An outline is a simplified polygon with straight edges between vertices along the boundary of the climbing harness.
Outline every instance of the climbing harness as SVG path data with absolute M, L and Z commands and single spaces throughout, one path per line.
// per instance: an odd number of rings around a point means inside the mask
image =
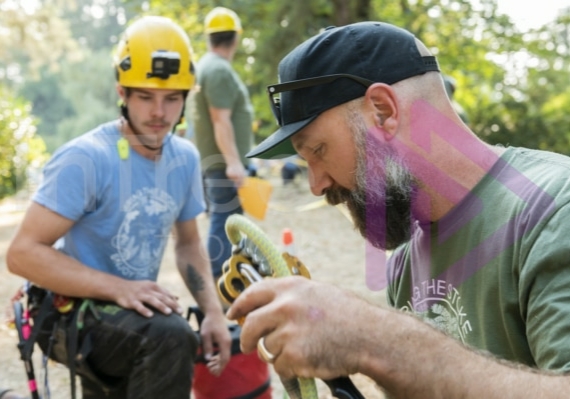
M 54 353 L 54 347 L 64 348 L 68 359 L 57 358 L 58 361 L 66 364 L 70 373 L 71 395 L 72 399 L 76 399 L 76 388 L 75 377 L 77 373 L 77 361 L 82 359 L 90 346 L 86 345 L 80 349 L 78 348 L 79 334 L 84 327 L 86 313 L 90 312 L 99 321 L 99 315 L 93 300 L 64 297 L 27 282 L 24 285 L 12 299 L 12 303 L 14 314 L 14 324 L 19 337 L 18 347 L 21 359 L 24 363 L 28 380 L 28 384 L 32 399 L 40 399 L 32 358 L 33 350 L 36 343 L 42 344 L 43 359 L 42 363 L 44 376 L 43 387 L 43 399 L 50 399 L 48 375 L 48 360 Z M 46 342 L 39 343 L 40 335 L 45 336 L 47 330 L 45 325 L 48 320 L 53 324 Z

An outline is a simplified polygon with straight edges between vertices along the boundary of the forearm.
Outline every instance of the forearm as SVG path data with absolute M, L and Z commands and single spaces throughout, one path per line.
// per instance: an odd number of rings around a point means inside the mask
M 23 237 L 16 237 L 9 249 L 7 255 L 7 263 L 10 271 L 36 284 L 59 294 L 69 296 L 91 298 L 103 300 L 114 300 L 113 293 L 121 289 L 122 279 L 93 269 L 68 256 L 48 245 L 32 242 Z
M 393 398 L 402 398 L 481 399 L 547 398 L 551 399 L 566 398 L 570 389 L 570 377 L 550 374 L 492 358 L 472 351 L 412 316 L 393 311 L 380 310 L 376 312 L 374 318 L 380 327 L 375 337 L 362 346 L 363 352 L 359 371 L 371 377 Z
M 208 256 L 206 251 L 200 241 L 188 243 L 178 243 L 176 246 L 176 260 L 178 269 L 187 287 L 200 308 L 205 314 L 211 310 L 222 312 L 221 305 L 217 294 Z
M 216 143 L 227 165 L 231 165 L 242 164 L 235 141 L 235 136 L 231 120 L 222 119 L 214 123 L 214 134 Z

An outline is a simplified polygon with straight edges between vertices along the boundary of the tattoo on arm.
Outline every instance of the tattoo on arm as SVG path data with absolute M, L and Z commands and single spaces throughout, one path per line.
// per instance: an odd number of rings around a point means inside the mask
M 192 265 L 188 263 L 187 267 L 186 278 L 188 286 L 192 293 L 196 293 L 204 289 L 204 280 Z

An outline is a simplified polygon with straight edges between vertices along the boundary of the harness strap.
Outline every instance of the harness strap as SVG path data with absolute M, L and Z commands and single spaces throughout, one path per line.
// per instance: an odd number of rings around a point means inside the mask
M 92 300 L 88 299 L 81 300 L 74 298 L 75 301 L 81 301 L 79 305 L 72 308 L 70 312 L 62 313 L 55 308 L 54 303 L 54 293 L 48 290 L 41 290 L 46 293 L 41 300 L 41 303 L 34 317 L 34 324 L 30 335 L 24 342 L 20 342 L 18 346 L 20 350 L 21 359 L 25 361 L 31 361 L 34 346 L 42 329 L 43 325 L 49 316 L 56 312 L 59 317 L 55 320 L 49 340 L 47 352 L 44 356 L 49 357 L 54 343 L 58 327 L 62 322 L 65 326 L 67 331 L 67 341 L 65 344 L 67 347 L 68 367 L 70 372 L 71 398 L 76 399 L 76 363 L 78 352 L 79 331 L 84 327 L 84 318 L 87 311 L 90 311 L 97 320 L 101 319 L 95 304 Z M 45 365 L 45 386 L 47 386 L 47 361 Z
M 30 360 L 33 350 L 34 345 L 37 339 L 39 333 L 43 324 L 49 315 L 50 313 L 50 309 L 53 305 L 53 295 L 50 291 L 46 291 L 46 295 L 43 299 L 37 315 L 34 320 L 34 326 L 30 335 L 25 342 L 23 347 L 21 351 L 22 360 Z
M 86 312 L 89 310 L 97 320 L 100 320 L 100 316 L 93 301 L 90 299 L 83 299 L 80 306 L 75 312 L 68 328 L 68 340 L 67 344 L 68 366 L 70 372 L 71 390 L 71 395 L 72 399 L 76 399 L 76 364 L 78 348 L 79 334 L 84 325 L 84 320 Z
M 79 332 L 77 326 L 77 322 L 79 311 L 75 311 L 72 319 L 69 325 L 68 332 L 67 343 L 68 366 L 70 373 L 71 395 L 71 399 L 76 399 L 76 368 L 75 359 L 77 351 Z

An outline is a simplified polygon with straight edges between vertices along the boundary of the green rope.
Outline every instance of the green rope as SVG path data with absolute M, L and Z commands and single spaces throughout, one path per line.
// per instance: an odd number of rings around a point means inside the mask
M 258 226 L 242 215 L 238 214 L 233 214 L 227 220 L 225 225 L 226 233 L 231 243 L 235 245 L 239 243 L 243 234 L 257 247 L 267 260 L 272 270 L 273 277 L 281 277 L 290 276 L 291 273 L 282 255 L 274 244 L 268 239 L 263 231 Z M 287 392 L 292 399 L 298 398 L 303 399 L 318 399 L 318 394 L 314 379 L 310 378 L 299 378 L 291 380 L 282 380 L 284 386 Z

